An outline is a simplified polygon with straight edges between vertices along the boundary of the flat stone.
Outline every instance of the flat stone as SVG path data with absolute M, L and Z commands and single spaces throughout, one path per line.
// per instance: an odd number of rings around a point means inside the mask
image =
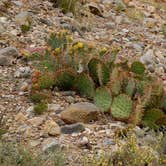
M 0 58 L 1 56 L 10 57 L 14 57 L 15 58 L 19 56 L 18 50 L 14 47 L 5 47 L 7 48 L 0 49 Z
M 35 117 L 33 118 L 28 120 L 28 121 L 32 126 L 37 127 L 43 124 L 44 120 L 44 118 L 39 117 Z
M 44 140 L 42 144 L 42 151 L 45 152 L 54 151 L 58 149 L 59 147 L 60 149 L 60 144 L 58 140 L 54 138 L 48 138 Z
M 31 147 L 35 147 L 39 145 L 40 145 L 41 141 L 39 140 L 31 140 L 33 141 L 29 141 L 31 142 L 29 143 Z
M 15 117 L 15 120 L 18 122 L 25 122 L 27 119 L 23 113 L 19 112 Z
M 48 111 L 54 111 L 55 112 L 61 109 L 61 106 L 58 104 L 48 104 Z
M 61 133 L 65 134 L 69 134 L 82 132 L 86 129 L 85 128 L 82 124 L 78 123 L 74 124 L 68 125 L 66 125 L 62 127 L 61 128 Z
M 98 119 L 98 116 L 99 110 L 94 104 L 86 102 L 79 102 L 81 103 L 72 104 L 67 108 L 63 111 L 61 113 L 61 119 L 65 122 L 69 124 L 80 122 L 84 123 L 88 123 L 92 121 L 94 121 Z
M 4 56 L 0 56 L 0 65 L 3 66 L 10 66 L 12 63 L 10 59 Z
M 52 120 L 49 120 L 45 122 L 44 131 L 48 134 L 52 136 L 55 136 L 60 135 L 60 128 L 58 124 Z

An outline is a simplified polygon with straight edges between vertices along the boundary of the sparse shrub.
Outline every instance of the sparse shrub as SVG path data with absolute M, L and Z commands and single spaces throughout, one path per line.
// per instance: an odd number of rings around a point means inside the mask
M 70 12 L 75 13 L 76 12 L 77 2 L 78 4 L 79 0 L 62 0 L 64 1 L 60 0 L 56 0 L 56 5 L 60 8 L 61 8 L 64 13 L 66 13 Z
M 84 166 L 143 166 L 147 165 L 156 166 L 164 166 L 166 163 L 165 159 L 164 158 L 166 157 L 164 153 L 162 152 L 161 154 L 159 150 L 158 151 L 159 146 L 161 149 L 163 145 L 162 143 L 163 141 L 162 140 L 166 137 L 162 136 L 158 136 L 157 138 L 159 139 L 156 145 L 148 145 L 148 142 L 146 142 L 141 146 L 140 147 L 139 142 L 135 134 L 132 132 L 131 134 L 126 136 L 125 139 L 125 143 L 121 142 L 118 137 L 118 140 L 115 142 L 117 142 L 118 148 L 117 150 L 112 152 L 111 150 L 101 154 L 99 156 L 95 155 L 92 158 L 84 160 Z
M 65 157 L 62 151 L 57 149 L 56 151 L 51 152 L 51 151 L 47 154 L 43 153 L 35 154 L 28 149 L 24 147 L 23 146 L 13 142 L 8 142 L 0 141 L 0 165 L 3 166 L 42 166 L 50 165 L 55 166 L 65 166 Z
M 51 92 L 49 90 L 45 91 L 47 90 L 41 91 L 36 91 L 32 90 L 30 93 L 30 96 L 29 96 L 32 102 L 34 103 L 49 102 L 51 101 Z
M 20 25 L 22 26 L 20 27 L 22 32 L 25 33 L 29 31 L 31 27 L 32 26 L 28 25 L 22 24 L 24 25 Z
M 47 111 L 48 107 L 49 106 L 45 103 L 39 103 L 35 105 L 34 108 L 34 112 L 39 115 Z

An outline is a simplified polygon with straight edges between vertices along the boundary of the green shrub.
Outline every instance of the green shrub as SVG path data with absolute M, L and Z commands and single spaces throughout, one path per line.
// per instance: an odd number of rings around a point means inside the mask
M 35 113 L 40 115 L 41 114 L 45 112 L 46 110 L 47 112 L 48 106 L 46 103 L 39 103 L 34 106 L 34 111 Z

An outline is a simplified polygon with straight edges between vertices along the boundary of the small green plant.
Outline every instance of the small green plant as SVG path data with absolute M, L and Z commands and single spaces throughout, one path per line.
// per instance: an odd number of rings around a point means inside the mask
M 24 33 L 28 32 L 31 28 L 31 26 L 29 25 L 24 25 L 26 24 L 22 25 L 21 24 L 21 28 L 20 26 L 22 32 Z
M 102 87 L 100 89 L 99 87 L 96 91 L 94 98 L 94 103 L 100 108 L 102 112 L 108 112 L 110 108 L 112 100 L 112 97 L 110 93 L 106 88 Z
M 55 86 L 55 81 L 54 76 L 50 73 L 44 73 L 39 77 L 38 81 L 38 85 L 40 90 L 45 89 L 49 89 L 53 87 L 54 84 Z
M 51 92 L 49 90 L 45 91 L 46 90 L 42 91 L 32 90 L 29 97 L 30 97 L 30 100 L 34 103 L 48 102 L 51 101 Z
M 48 107 L 49 106 L 45 103 L 39 103 L 34 106 L 34 110 L 35 114 L 38 114 L 39 115 L 47 111 Z
M 61 8 L 64 13 L 72 12 L 73 14 L 76 12 L 77 2 L 78 4 L 79 0 L 62 0 L 64 1 L 60 0 L 56 0 L 56 3 L 59 8 Z
M 144 64 L 140 63 L 142 62 L 136 61 L 132 63 L 131 67 L 131 71 L 135 73 L 136 74 L 140 75 L 144 74 L 145 70 L 145 68 Z
M 124 94 L 120 94 L 119 96 L 115 97 L 111 106 L 111 113 L 113 117 L 113 118 L 121 120 L 128 120 L 128 118 L 129 118 L 132 111 L 132 101 L 129 96 L 128 96 Z

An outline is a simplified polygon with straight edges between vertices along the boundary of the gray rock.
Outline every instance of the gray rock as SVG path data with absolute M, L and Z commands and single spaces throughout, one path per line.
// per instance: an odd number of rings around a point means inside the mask
M 10 59 L 4 56 L 0 56 L 0 66 L 10 66 L 12 63 Z
M 61 106 L 58 104 L 48 104 L 48 111 L 52 111 L 57 112 L 55 111 L 61 110 Z
M 13 1 L 13 3 L 17 6 L 21 7 L 23 4 L 21 1 Z
M 15 72 L 14 76 L 18 78 L 25 78 L 30 76 L 31 72 L 31 70 L 29 66 L 25 67 L 21 67 Z
M 99 119 L 98 118 L 99 109 L 94 105 L 94 104 L 86 102 L 79 102 L 81 103 L 72 104 L 66 109 L 65 110 L 61 112 L 61 119 L 65 122 L 70 124 L 79 122 L 88 123 L 91 121 Z
M 116 143 L 111 139 L 106 138 L 103 140 L 103 144 L 108 146 L 109 145 L 115 145 Z
M 115 23 L 111 21 L 111 22 L 106 23 L 106 27 L 109 28 L 115 28 Z
M 47 139 L 43 141 L 42 147 L 42 151 L 47 153 L 48 152 L 52 151 L 52 152 L 58 149 L 59 147 L 60 149 L 60 144 L 58 140 L 54 138 L 47 138 Z
M 155 60 L 154 56 L 154 52 L 153 49 L 149 49 L 140 59 L 141 62 L 147 65 L 152 64 L 154 64 Z
M 82 132 L 86 129 L 85 128 L 82 124 L 78 123 L 74 124 L 68 125 L 66 125 L 62 127 L 61 128 L 61 133 L 65 134 L 69 134 Z
M 155 71 L 155 69 L 153 65 L 151 64 L 150 63 L 147 67 L 148 70 L 152 73 L 156 72 Z
M 5 47 L 7 48 L 0 49 L 0 58 L 2 56 L 10 58 L 8 57 L 12 58 L 15 58 L 19 56 L 18 50 L 14 47 Z

